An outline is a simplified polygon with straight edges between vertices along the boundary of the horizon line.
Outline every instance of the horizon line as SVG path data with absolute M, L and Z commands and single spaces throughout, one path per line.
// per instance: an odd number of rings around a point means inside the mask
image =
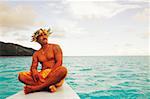
M 79 56 L 75 55 L 77 56 L 73 55 L 69 55 L 71 56 L 67 55 L 62 57 L 106 57 L 104 56 L 110 57 L 108 56 L 112 57 L 113 56 L 113 57 L 118 56 L 132 56 L 130 57 L 135 56 L 143 56 L 150 57 L 150 55 L 97 55 L 98 56 L 94 55 L 86 55 L 88 56 L 84 55 Z M 15 56 L 11 55 L 13 56 L 9 55 L 11 56 L 0 56 L 1 57 L 31 57 L 33 55 L 29 56 Z

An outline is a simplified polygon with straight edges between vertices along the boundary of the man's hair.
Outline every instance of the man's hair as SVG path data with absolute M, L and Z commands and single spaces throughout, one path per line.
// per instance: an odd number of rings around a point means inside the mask
M 35 32 L 34 33 L 32 37 L 32 42 L 37 42 L 37 38 L 40 34 L 41 36 L 41 33 L 45 33 L 48 37 L 51 33 L 52 35 L 52 32 L 50 28 L 48 29 L 41 29 L 43 28 L 40 29 Z

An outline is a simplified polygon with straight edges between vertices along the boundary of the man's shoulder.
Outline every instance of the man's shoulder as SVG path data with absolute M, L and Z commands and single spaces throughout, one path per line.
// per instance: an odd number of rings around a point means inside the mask
M 54 47 L 59 47 L 60 45 L 59 44 L 49 43 L 49 45 L 52 45 Z
M 61 48 L 59 44 L 57 44 L 51 43 L 52 47 L 53 50 L 56 51 L 61 51 Z
M 37 56 L 39 52 L 39 50 L 36 50 L 33 54 L 33 56 Z

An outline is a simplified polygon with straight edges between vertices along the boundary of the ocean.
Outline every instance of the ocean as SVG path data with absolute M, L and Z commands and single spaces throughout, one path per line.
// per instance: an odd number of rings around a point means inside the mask
M 82 99 L 150 99 L 150 57 L 148 56 L 65 56 L 63 59 L 63 64 L 67 67 L 68 71 L 68 75 L 66 79 L 66 81 L 75 91 L 80 97 Z M 29 69 L 31 65 L 31 57 L 15 57 L 11 56 L 13 57 L 0 57 L 0 99 L 4 99 L 9 96 L 14 94 L 23 89 L 23 84 L 19 82 L 17 78 L 18 72 L 25 71 L 29 71 Z M 39 65 L 39 69 L 41 68 Z

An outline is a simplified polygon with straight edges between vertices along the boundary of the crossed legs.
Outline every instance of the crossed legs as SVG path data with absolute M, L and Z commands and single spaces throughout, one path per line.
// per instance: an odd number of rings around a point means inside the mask
M 56 91 L 56 87 L 58 87 L 62 86 L 62 85 L 64 81 L 64 77 L 65 78 L 67 74 L 67 70 L 64 66 L 61 66 L 57 67 L 54 71 L 50 72 L 46 78 L 45 77 L 45 82 L 39 82 L 41 81 L 35 82 L 34 81 L 30 73 L 23 74 L 25 73 L 23 72 L 19 73 L 18 80 L 25 84 L 27 85 L 24 87 L 24 92 L 27 94 L 31 92 L 38 91 L 46 89 L 48 89 L 52 92 Z

